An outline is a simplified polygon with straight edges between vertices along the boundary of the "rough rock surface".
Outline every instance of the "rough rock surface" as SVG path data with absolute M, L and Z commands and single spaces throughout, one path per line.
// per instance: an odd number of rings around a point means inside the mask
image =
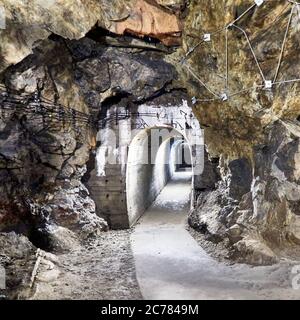
M 232 257 L 240 261 L 246 261 L 253 264 L 267 264 L 277 261 L 277 257 L 282 255 L 295 257 L 299 255 L 299 223 L 298 219 L 299 187 L 299 180 L 298 176 L 299 166 L 298 160 L 299 152 L 299 125 L 291 121 L 279 121 L 269 127 L 268 140 L 266 144 L 255 146 L 254 151 L 255 163 L 252 182 L 249 186 L 249 170 L 233 170 L 236 160 L 229 163 L 229 170 L 215 186 L 213 190 L 207 189 L 199 194 L 196 210 L 192 212 L 189 220 L 192 226 L 202 232 L 208 234 L 208 238 L 213 239 L 217 236 L 223 240 L 227 238 L 232 246 Z
M 123 230 L 121 231 L 110 231 L 107 233 L 103 233 L 96 239 L 91 240 L 83 246 L 79 246 L 70 252 L 59 256 L 59 263 L 57 265 L 59 272 L 59 277 L 54 278 L 53 273 L 45 272 L 37 278 L 31 299 L 38 300 L 76 299 L 108 300 L 112 299 L 127 300 L 135 300 L 142 299 L 142 297 L 136 277 L 135 265 L 130 243 L 130 230 Z
M 102 34 L 100 28 L 97 42 L 88 37 L 78 40 L 66 40 L 58 36 L 51 36 L 34 49 L 32 54 L 17 64 L 6 69 L 2 74 L 3 84 L 1 88 L 3 94 L 1 99 L 2 107 L 0 146 L 1 184 L 2 197 L 0 201 L 0 231 L 15 230 L 28 236 L 37 246 L 62 252 L 81 241 L 108 229 L 107 223 L 96 215 L 94 202 L 91 198 L 88 191 L 81 181 L 86 173 L 86 165 L 89 159 L 91 150 L 96 146 L 96 131 L 91 123 L 86 123 L 92 119 L 101 118 L 114 101 L 122 100 L 125 105 L 133 105 L 158 96 L 160 92 L 165 93 L 177 75 L 174 68 L 163 60 L 164 55 L 156 50 L 146 51 L 135 48 L 110 47 L 101 41 L 107 36 Z M 60 105 L 71 110 L 60 114 Z M 40 112 L 40 117 L 31 113 L 32 108 Z M 14 102 L 17 96 L 20 103 Z M 58 107 L 58 120 L 55 112 Z
M 176 52 L 170 61 L 178 61 L 186 58 L 182 64 L 176 64 L 184 82 L 188 84 L 189 94 L 198 98 L 194 109 L 205 132 L 205 139 L 211 159 L 219 158 L 219 165 L 220 178 L 215 178 L 215 187 L 207 186 L 199 190 L 205 193 L 199 195 L 198 208 L 192 212 L 190 220 L 193 226 L 204 228 L 204 232 L 214 234 L 218 230 L 225 241 L 230 241 L 231 249 L 240 253 L 241 260 L 256 264 L 271 263 L 279 256 L 289 253 L 294 257 L 298 256 L 298 238 L 297 205 L 299 189 L 298 171 L 300 167 L 298 146 L 299 132 L 299 82 L 277 83 L 286 80 L 299 79 L 300 63 L 294 58 L 298 56 L 299 28 L 298 6 L 291 12 L 293 5 L 288 1 L 267 1 L 261 6 L 248 9 L 253 5 L 253 1 L 225 0 L 205 1 L 190 1 L 184 22 L 183 47 Z M 264 79 L 276 82 L 271 89 L 264 89 Z M 226 65 L 226 26 L 235 20 L 234 25 L 227 28 L 228 58 Z M 205 33 L 211 33 L 211 42 L 202 42 Z M 291 20 L 284 46 L 283 42 L 290 16 Z M 228 100 L 224 101 L 220 98 L 222 93 L 227 93 Z M 226 78 L 228 68 L 228 85 L 226 89 Z M 246 10 L 248 12 L 237 20 Z M 281 61 L 280 56 L 283 47 L 283 52 Z M 251 49 L 257 58 L 256 62 Z M 213 181 L 212 173 L 208 173 Z M 261 258 L 252 258 L 261 255 Z M 239 256 L 233 253 L 233 257 Z
M 226 29 L 219 30 L 236 19 L 253 4 L 253 0 L 131 1 L 120 0 L 108 1 L 36 1 L 35 7 L 29 2 L 2 0 L 6 15 L 6 28 L 1 30 L 0 57 L 1 80 L 10 96 L 16 93 L 39 94 L 55 103 L 60 103 L 93 116 L 99 116 L 99 109 L 104 110 L 124 97 L 127 105 L 152 98 L 169 90 L 177 76 L 176 70 L 163 60 L 174 63 L 182 80 L 180 86 L 188 89 L 191 97 L 197 98 L 194 110 L 204 129 L 209 156 L 206 162 L 212 161 L 212 167 L 205 170 L 206 180 L 200 180 L 198 206 L 192 213 L 190 221 L 211 236 L 214 241 L 229 239 L 233 252 L 245 252 L 246 261 L 257 263 L 270 263 L 274 261 L 273 254 L 279 256 L 284 252 L 297 250 L 299 242 L 298 218 L 299 192 L 299 82 L 275 83 L 271 90 L 263 89 L 263 79 L 277 81 L 299 78 L 300 65 L 298 60 L 299 18 L 296 7 L 293 14 L 280 65 L 279 64 L 283 41 L 292 6 L 288 0 L 267 1 L 260 7 L 255 6 L 227 29 L 229 59 L 226 65 Z M 81 230 L 82 223 L 87 226 L 84 236 L 92 233 L 90 227 L 94 226 L 95 233 L 105 228 L 105 223 L 94 215 L 93 206 L 81 185 L 90 150 L 95 144 L 93 133 L 88 130 L 74 130 L 72 125 L 43 131 L 43 119 L 38 123 L 29 116 L 10 110 L 1 119 L 0 152 L 1 174 L 1 195 L 0 218 L 2 231 L 16 230 L 29 235 L 42 228 L 46 231 L 49 212 L 53 227 L 58 224 L 72 232 Z M 51 201 L 55 193 L 59 200 L 64 192 L 71 200 L 61 208 Z M 157 45 L 153 39 L 159 40 L 165 45 L 181 44 L 181 30 L 183 44 L 173 55 L 165 46 Z M 128 33 L 142 38 L 127 41 L 126 37 L 117 38 L 116 33 Z M 202 43 L 202 35 L 210 32 L 213 41 Z M 222 102 L 219 96 L 226 92 L 230 99 Z M 65 222 L 60 213 L 64 211 L 71 219 Z M 254 58 L 245 33 L 249 40 L 258 62 Z M 227 68 L 229 72 L 227 89 L 225 81 Z M 37 205 L 44 210 L 35 215 Z M 82 205 L 89 208 L 82 212 Z M 37 137 L 36 130 L 42 132 Z
M 127 31 L 140 36 L 153 36 L 159 38 L 166 44 L 179 43 L 181 30 L 179 21 L 176 16 L 158 5 L 155 1 L 136 0 L 132 1 L 126 0 L 82 0 L 78 1 L 70 0 L 39 0 L 29 1 L 1 0 L 0 4 L 4 7 L 5 13 L 5 22 L 6 28 L 0 31 L 1 40 L 0 49 L 0 71 L 12 64 L 18 63 L 32 52 L 32 49 L 38 45 L 40 41 L 45 39 L 51 34 L 59 35 L 67 39 L 79 39 L 83 37 L 96 25 L 104 28 L 116 33 L 122 34 Z M 172 6 L 174 1 L 161 1 L 163 5 Z M 180 4 L 180 1 L 175 1 L 175 5 Z
M 155 6 L 149 2 L 141 0 L 137 0 L 134 6 L 130 12 L 128 18 L 123 21 L 117 22 L 114 27 L 113 31 L 118 34 L 123 34 L 126 32 L 130 32 L 134 34 L 141 35 L 145 35 L 155 37 L 160 40 L 167 45 L 175 45 L 180 44 L 181 27 L 178 18 L 174 14 L 167 12 L 158 6 Z
M 251 158 L 252 148 L 258 141 L 262 141 L 266 139 L 265 128 L 279 119 L 284 120 L 295 120 L 299 114 L 299 82 L 274 85 L 271 91 L 259 88 L 264 82 L 250 49 L 246 38 L 240 30 L 234 27 L 228 27 L 228 67 L 229 73 L 227 94 L 231 97 L 225 102 L 218 99 L 203 86 L 183 67 L 184 72 L 191 86 L 191 93 L 200 100 L 213 98 L 217 100 L 204 102 L 198 101 L 194 109 L 206 131 L 206 141 L 209 145 L 210 153 L 224 154 L 232 158 L 244 155 Z M 219 96 L 226 91 L 225 81 L 226 69 L 226 33 L 224 27 L 233 21 L 253 5 L 253 1 L 226 0 L 222 1 L 216 0 L 211 1 L 203 0 L 201 1 L 191 1 L 188 14 L 185 20 L 184 31 L 184 51 L 194 48 L 201 40 L 204 33 L 212 33 L 211 42 L 201 44 L 188 56 L 186 61 L 205 84 L 210 89 Z M 291 3 L 285 0 L 279 1 L 267 1 L 260 7 L 256 6 L 234 24 L 246 32 L 266 80 L 274 80 L 290 12 L 292 7 Z M 299 78 L 299 61 L 295 60 L 298 49 L 298 33 L 299 16 L 295 8 L 284 49 L 284 53 L 276 81 L 295 79 Z M 184 52 L 177 52 L 178 56 L 182 57 Z
M 1 299 L 12 299 L 21 298 L 27 295 L 30 286 L 32 271 L 34 267 L 36 259 L 35 256 L 36 249 L 28 239 L 24 236 L 20 236 L 13 232 L 8 233 L 0 233 L 0 267 L 5 269 L 6 277 L 6 290 L 0 290 Z

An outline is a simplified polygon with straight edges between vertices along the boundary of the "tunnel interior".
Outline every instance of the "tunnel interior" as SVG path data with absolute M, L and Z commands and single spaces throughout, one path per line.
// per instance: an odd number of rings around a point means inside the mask
M 182 134 L 178 131 L 172 128 L 162 127 L 153 127 L 142 130 L 132 141 L 129 147 L 127 168 L 126 177 L 126 186 L 127 208 L 129 223 L 132 226 L 143 214 L 147 209 L 155 200 L 162 190 L 170 180 L 179 178 L 183 171 L 185 179 L 189 176 L 192 180 L 192 168 L 190 147 Z

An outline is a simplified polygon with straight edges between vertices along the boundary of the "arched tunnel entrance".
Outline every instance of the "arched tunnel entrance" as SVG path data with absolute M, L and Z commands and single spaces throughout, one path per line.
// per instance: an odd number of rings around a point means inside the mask
M 174 128 L 165 126 L 158 126 L 145 129 L 135 136 L 129 147 L 126 177 L 126 194 L 128 215 L 130 225 L 133 225 L 153 202 L 169 181 L 173 179 L 181 179 L 190 180 L 192 191 L 192 174 L 191 150 L 186 140 L 182 134 Z
M 199 180 L 197 177 L 202 174 L 204 149 L 204 138 L 199 122 L 195 118 L 191 108 L 185 99 L 176 106 L 139 105 L 137 109 L 129 112 L 118 107 L 111 107 L 103 124 L 97 135 L 97 145 L 90 159 L 86 182 L 92 198 L 96 204 L 96 210 L 98 215 L 106 220 L 112 229 L 122 229 L 131 227 L 151 204 L 170 179 L 181 172 L 181 176 L 192 164 L 191 183 L 191 207 L 194 202 L 194 191 Z

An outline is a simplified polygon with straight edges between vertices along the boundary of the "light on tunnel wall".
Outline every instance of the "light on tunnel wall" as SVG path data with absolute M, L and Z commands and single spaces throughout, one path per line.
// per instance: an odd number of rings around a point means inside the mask
M 183 169 L 185 170 L 190 168 L 190 172 L 192 169 L 192 160 L 190 148 L 188 144 L 182 138 L 177 140 L 172 144 L 170 155 L 170 159 L 169 164 L 171 176 L 173 176 L 179 169 Z
M 170 154 L 170 162 L 169 164 L 171 176 L 173 176 L 176 170 L 176 152 L 178 145 L 182 143 L 182 141 L 180 140 L 176 140 L 172 145 L 171 151 Z

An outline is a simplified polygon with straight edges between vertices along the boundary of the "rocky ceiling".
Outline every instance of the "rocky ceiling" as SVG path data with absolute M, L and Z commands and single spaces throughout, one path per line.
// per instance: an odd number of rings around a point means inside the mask
M 67 39 L 78 39 L 83 37 L 96 25 L 108 30 L 115 34 L 131 34 L 141 37 L 146 36 L 159 39 L 166 46 L 180 46 L 175 54 L 167 58 L 176 65 L 183 81 L 190 90 L 191 96 L 195 96 L 199 101 L 195 108 L 202 124 L 206 130 L 207 141 L 213 154 L 225 153 L 233 157 L 251 154 L 251 147 L 265 137 L 265 130 L 271 124 L 279 119 L 294 120 L 299 116 L 298 97 L 299 83 L 281 84 L 274 86 L 273 90 L 261 90 L 262 79 L 256 63 L 246 40 L 241 31 L 236 28 L 228 28 L 228 66 L 229 72 L 228 87 L 230 99 L 224 103 L 219 100 L 200 102 L 214 97 L 179 61 L 192 49 L 185 62 L 215 94 L 220 95 L 225 91 L 224 82 L 226 71 L 226 31 L 222 29 L 253 5 L 253 0 L 242 1 L 236 0 L 163 1 L 139 0 L 134 1 L 118 0 L 111 1 L 105 0 L 70 1 L 48 0 L 22 1 L 1 0 L 6 16 L 6 28 L 1 30 L 0 57 L 0 70 L 5 70 L 9 65 L 18 63 L 32 52 L 32 49 L 51 34 L 55 34 Z M 259 64 L 266 79 L 274 79 L 292 4 L 286 0 L 266 1 L 260 7 L 256 6 L 237 21 L 236 25 L 244 30 L 248 36 Z M 277 77 L 278 81 L 297 78 L 300 68 L 297 56 L 299 45 L 299 16 L 297 7 L 292 17 L 281 66 Z M 212 36 L 212 41 L 196 46 L 205 33 L 213 33 L 220 30 Z M 218 144 L 222 139 L 227 140 L 226 144 Z M 216 133 L 223 138 L 215 139 Z
M 6 24 L 5 30 L 1 30 L 1 43 L 0 47 L 1 59 L 1 69 L 3 70 L 12 64 L 18 63 L 25 57 L 32 52 L 32 48 L 38 45 L 39 41 L 45 39 L 51 34 L 55 34 L 67 39 L 79 39 L 85 36 L 93 27 L 97 25 L 110 31 L 117 34 L 122 34 L 126 32 L 141 36 L 145 35 L 155 37 L 159 39 L 167 45 L 180 44 L 181 27 L 181 23 L 177 15 L 173 13 L 173 10 L 178 13 L 185 1 L 158 1 L 159 4 L 154 1 L 147 1 L 139 0 L 135 1 L 125 0 L 92 0 L 80 1 L 66 0 L 68 1 L 58 0 L 8 1 L 0 1 L 5 10 Z

